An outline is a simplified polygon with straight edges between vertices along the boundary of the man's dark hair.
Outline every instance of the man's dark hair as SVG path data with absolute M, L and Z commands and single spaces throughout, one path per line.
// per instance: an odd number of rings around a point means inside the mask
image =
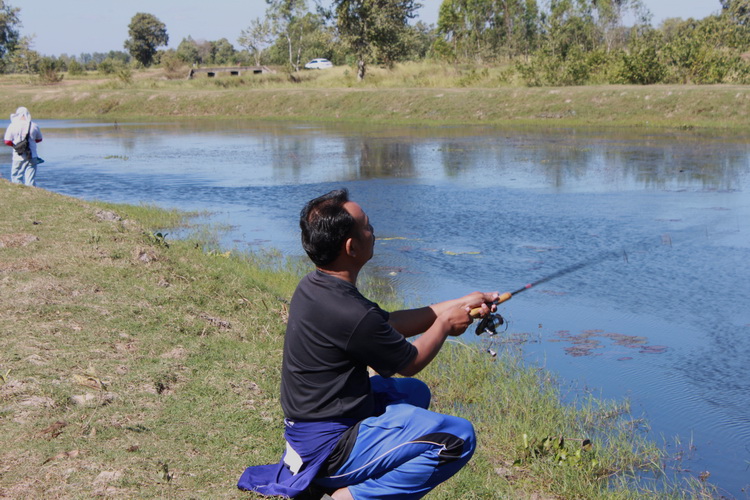
M 329 192 L 308 202 L 300 213 L 300 222 L 302 246 L 309 257 L 315 265 L 321 267 L 331 263 L 338 257 L 342 247 L 347 238 L 351 237 L 356 227 L 356 220 L 344 209 L 344 204 L 349 201 L 348 192 L 345 188 Z

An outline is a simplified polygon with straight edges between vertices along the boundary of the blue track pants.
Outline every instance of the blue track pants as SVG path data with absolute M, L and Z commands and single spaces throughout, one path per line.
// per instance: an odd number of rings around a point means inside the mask
M 330 476 L 317 478 L 315 482 L 326 488 L 339 488 L 347 486 L 356 500 L 405 500 L 421 498 L 437 485 L 451 477 L 467 463 L 475 450 L 476 442 L 473 426 L 467 419 L 435 413 L 426 409 L 430 400 L 429 390 L 425 384 L 415 379 L 387 379 L 372 377 L 373 391 L 378 392 L 381 384 L 391 391 L 395 389 L 404 398 L 390 401 L 382 415 L 368 418 L 361 422 L 355 444 L 346 462 L 336 473 Z
M 14 183 L 18 183 L 32 186 L 36 186 L 35 176 L 36 178 L 36 159 L 28 160 L 18 157 L 14 154 L 14 158 L 12 162 L 11 171 L 11 181 Z

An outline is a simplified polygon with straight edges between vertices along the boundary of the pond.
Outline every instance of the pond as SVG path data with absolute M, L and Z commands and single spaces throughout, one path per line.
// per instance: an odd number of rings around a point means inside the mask
M 591 264 L 533 287 L 499 307 L 510 326 L 492 343 L 515 342 L 528 360 L 560 375 L 564 392 L 592 391 L 596 396 L 630 400 L 634 416 L 647 419 L 652 438 L 670 452 L 686 476 L 696 477 L 705 470 L 724 495 L 745 498 L 750 484 L 750 258 L 750 156 L 746 138 L 682 132 L 621 133 L 552 129 L 378 127 L 224 121 L 167 124 L 130 124 L 39 121 L 46 138 L 41 145 L 38 186 L 73 197 L 211 212 L 210 221 L 231 226 L 222 244 L 241 251 L 273 246 L 290 255 L 301 255 L 296 218 L 305 201 L 343 185 L 366 210 L 378 236 L 372 270 L 389 279 L 405 302 L 416 305 L 447 299 L 476 289 L 512 291 L 582 262 Z M 10 147 L 1 159 L 4 177 L 9 178 Z M 463 338 L 476 343 L 472 329 Z

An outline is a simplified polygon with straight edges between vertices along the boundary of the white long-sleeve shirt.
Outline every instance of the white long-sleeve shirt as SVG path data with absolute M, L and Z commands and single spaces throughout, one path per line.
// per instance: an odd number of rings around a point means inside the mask
M 29 130 L 29 122 L 22 120 L 14 120 L 8 127 L 5 133 L 4 141 L 10 141 L 14 144 L 16 144 L 25 138 L 28 130 Z M 37 158 L 37 143 L 42 141 L 42 134 L 38 125 L 32 121 L 31 124 L 31 128 L 29 132 L 30 138 L 29 142 L 30 144 L 31 158 Z M 15 159 L 21 157 L 14 150 L 13 154 Z

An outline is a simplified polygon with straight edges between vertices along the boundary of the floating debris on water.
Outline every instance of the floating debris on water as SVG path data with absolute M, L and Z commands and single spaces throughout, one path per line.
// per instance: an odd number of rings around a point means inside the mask
M 417 274 L 413 271 L 409 270 L 405 267 L 387 266 L 379 266 L 379 270 L 389 276 L 396 276 L 402 274 Z
M 569 330 L 559 330 L 555 333 L 557 338 L 548 339 L 549 342 L 570 342 L 572 346 L 564 348 L 565 353 L 574 357 L 589 356 L 600 356 L 608 352 L 598 351 L 606 348 L 605 341 L 610 340 L 613 346 L 637 349 L 640 354 L 661 354 L 666 352 L 669 348 L 663 345 L 647 345 L 648 339 L 642 336 L 621 334 L 622 333 L 606 332 L 601 329 L 588 329 L 579 334 L 571 334 Z M 616 359 L 620 361 L 624 361 L 634 359 L 630 356 L 623 356 Z
M 591 351 L 594 349 L 600 348 L 604 346 L 593 344 L 582 346 L 578 346 L 568 347 L 564 349 L 565 353 L 575 357 L 587 356 L 602 355 L 599 353 L 595 353 Z
M 668 348 L 669 347 L 661 345 L 657 345 L 655 346 L 643 346 L 639 351 L 639 353 L 660 354 L 666 352 Z
M 628 347 L 636 347 L 646 343 L 647 341 L 646 337 L 621 334 L 617 333 L 607 333 L 602 336 L 612 339 L 616 345 Z

